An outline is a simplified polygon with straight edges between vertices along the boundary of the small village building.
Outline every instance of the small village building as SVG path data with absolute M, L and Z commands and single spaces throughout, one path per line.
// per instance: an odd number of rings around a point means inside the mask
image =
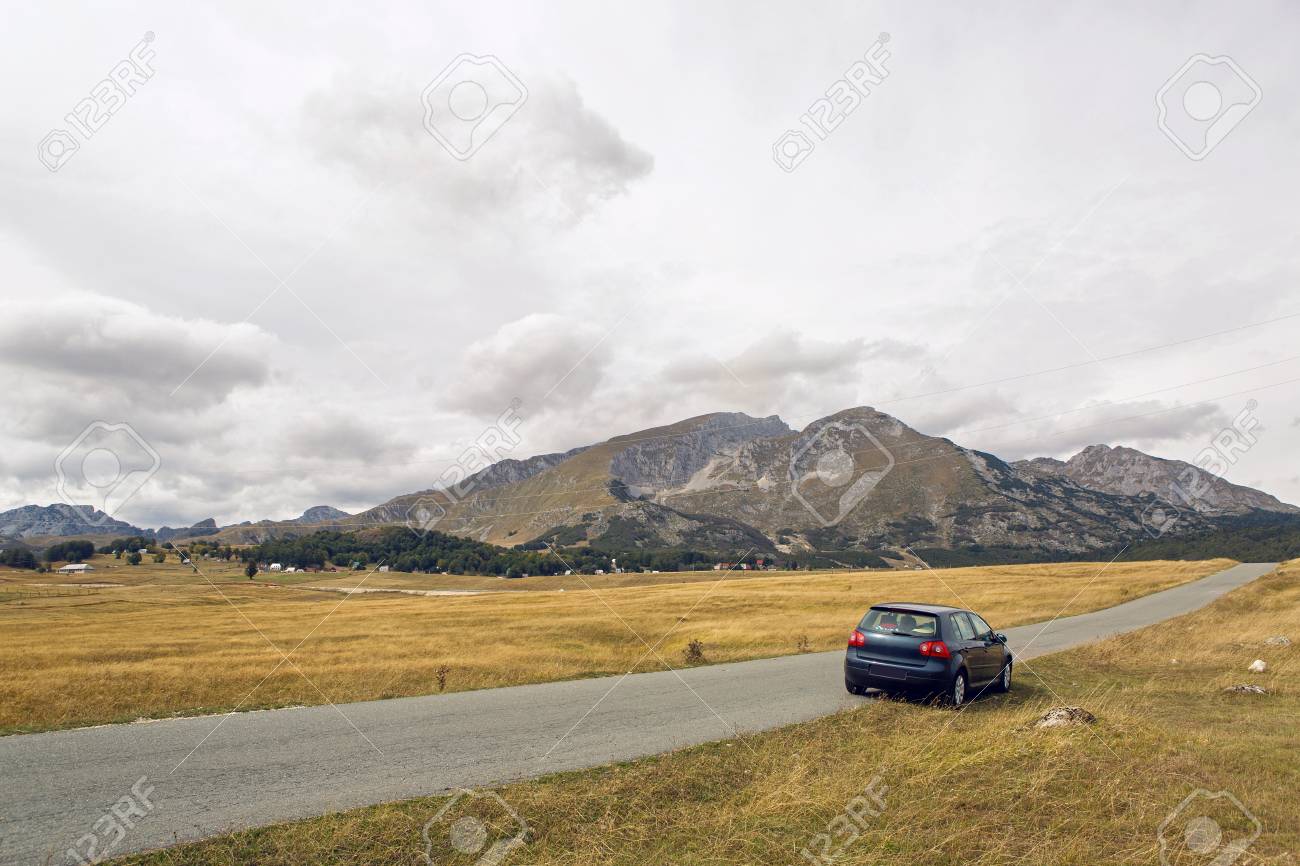
M 83 574 L 94 570 L 93 566 L 82 563 L 70 563 L 59 568 L 56 573 L 63 574 Z

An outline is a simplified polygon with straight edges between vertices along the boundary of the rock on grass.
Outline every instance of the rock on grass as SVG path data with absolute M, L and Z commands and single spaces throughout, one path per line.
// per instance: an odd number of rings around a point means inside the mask
M 1096 722 L 1096 716 L 1080 707 L 1070 706 L 1053 707 L 1033 724 L 1035 728 L 1043 728 L 1072 727 Z
M 1227 687 L 1223 690 L 1228 693 L 1239 694 L 1255 694 L 1259 695 L 1268 694 L 1267 688 L 1252 684 L 1238 684 Z

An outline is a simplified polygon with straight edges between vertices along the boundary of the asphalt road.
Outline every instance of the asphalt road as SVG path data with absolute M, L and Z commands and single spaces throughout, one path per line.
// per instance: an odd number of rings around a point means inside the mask
M 816 718 L 861 701 L 843 691 L 842 650 L 655 673 L 551 683 L 432 696 L 110 726 L 0 738 L 0 864 L 76 864 L 65 852 L 88 834 L 99 835 L 99 852 L 117 834 L 104 816 L 122 797 L 132 797 L 144 817 L 118 806 L 132 826 L 110 852 L 115 856 L 241 829 L 361 806 L 629 759 Z M 1006 630 L 1014 652 L 1026 659 L 1149 625 L 1190 611 L 1272 570 L 1273 564 L 1248 564 L 1105 610 Z M 152 788 L 146 808 L 130 791 L 143 776 Z

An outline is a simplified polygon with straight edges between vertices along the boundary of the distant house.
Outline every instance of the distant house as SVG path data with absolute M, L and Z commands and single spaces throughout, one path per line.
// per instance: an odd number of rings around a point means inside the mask
M 94 567 L 83 563 L 71 563 L 58 568 L 57 573 L 62 574 L 82 574 L 87 572 L 94 571 Z
M 381 573 L 386 573 L 390 570 L 388 565 L 382 565 L 377 569 Z
M 271 571 L 282 571 L 282 563 L 271 563 L 268 570 Z
M 146 548 L 140 548 L 137 552 L 141 555 L 147 555 L 150 551 Z

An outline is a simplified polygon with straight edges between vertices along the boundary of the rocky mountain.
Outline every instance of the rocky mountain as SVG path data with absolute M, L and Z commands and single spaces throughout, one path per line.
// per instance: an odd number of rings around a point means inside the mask
M 1008 549 L 1062 557 L 1117 546 L 1155 534 L 1168 537 L 1214 529 L 1218 521 L 1300 510 L 1264 493 L 1200 473 L 1197 504 L 1181 508 L 1176 525 L 1151 526 L 1174 483 L 1185 483 L 1191 466 L 1124 448 L 1093 445 L 1067 461 L 1039 458 L 1009 464 L 992 455 L 922 433 L 871 407 L 856 407 L 822 418 L 797 431 L 775 416 L 758 418 L 739 413 L 713 413 L 555 453 L 496 462 L 451 489 L 432 488 L 405 494 L 353 516 L 330 506 L 314 506 L 293 520 L 244 523 L 219 530 L 217 539 L 229 543 L 254 543 L 322 528 L 341 530 L 395 524 L 431 529 L 503 545 L 594 544 L 612 548 L 688 548 L 702 551 L 873 552 L 911 561 L 909 550 Z M 29 507 L 0 514 L 0 534 L 15 536 L 87 534 L 152 534 L 114 520 L 88 527 L 69 506 Z M 211 519 L 184 530 L 159 530 L 190 536 L 215 532 Z
M 0 535 L 10 536 L 21 539 L 30 537 L 88 535 L 152 535 L 152 531 L 142 530 L 127 523 L 113 519 L 103 512 L 92 508 L 79 509 L 63 503 L 56 503 L 48 506 L 28 505 L 0 513 Z
M 284 522 L 301 524 L 318 523 L 324 523 L 350 517 L 349 513 L 334 507 L 326 505 L 318 505 L 306 509 L 300 517 L 289 520 Z
M 999 547 L 1032 548 L 1053 554 L 1068 554 L 1111 545 L 1125 538 L 1142 537 L 1146 501 L 1083 488 L 1067 478 L 1041 477 L 1021 472 L 992 455 L 960 447 L 947 439 L 923 435 L 892 416 L 861 406 L 816 421 L 801 431 L 749 441 L 733 452 L 719 455 L 684 484 L 660 490 L 655 499 L 673 508 L 730 517 L 761 530 L 783 550 L 869 550 L 916 548 Z M 1190 519 L 1179 528 L 1189 531 L 1196 527 Z
M 216 534 L 219 530 L 215 518 L 209 518 L 200 521 L 187 528 L 174 528 L 167 526 L 161 527 L 152 533 L 159 542 L 169 541 L 187 538 L 207 536 Z M 148 530 L 143 534 L 148 535 Z
M 498 463 L 463 482 L 456 491 L 426 490 L 398 497 L 343 522 L 358 526 L 404 523 L 500 544 L 589 543 L 619 548 L 688 547 L 705 550 L 856 551 L 902 551 L 908 548 L 1014 548 L 1067 556 L 1145 538 L 1151 533 L 1151 514 L 1159 498 L 1150 485 L 1124 489 L 1082 483 L 1065 470 L 1069 464 L 1044 458 L 1011 466 L 996 457 L 915 431 L 896 418 L 865 406 L 827 416 L 796 432 L 778 418 L 720 412 L 622 436 L 560 454 Z M 1164 531 L 1189 534 L 1211 528 L 1213 515 L 1192 510 Z M 263 538 L 289 527 L 261 525 L 256 533 Z M 1277 502 L 1263 493 L 1254 503 Z
M 1156 457 L 1131 448 L 1100 444 L 1089 446 L 1065 462 L 1048 457 L 1016 462 L 1015 467 L 1039 477 L 1054 476 L 1067 478 L 1088 489 L 1128 496 L 1153 496 L 1183 509 L 1190 509 L 1208 515 L 1243 515 L 1255 510 L 1284 513 L 1300 513 L 1300 508 L 1280 502 L 1277 498 L 1258 490 L 1232 483 L 1183 461 Z

